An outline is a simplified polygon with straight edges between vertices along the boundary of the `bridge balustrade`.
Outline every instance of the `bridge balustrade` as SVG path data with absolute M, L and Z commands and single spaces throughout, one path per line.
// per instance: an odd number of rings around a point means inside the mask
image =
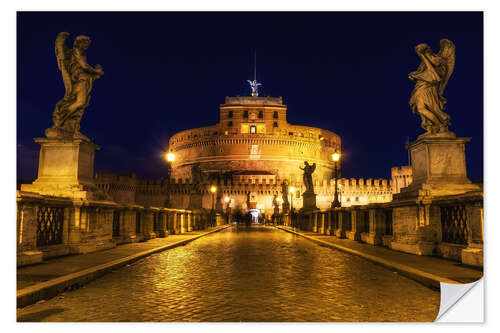
M 460 195 L 441 197 L 435 197 L 427 201 L 414 201 L 379 203 L 362 206 L 343 207 L 286 214 L 279 214 L 272 217 L 275 224 L 293 227 L 302 230 L 333 236 L 337 238 L 348 238 L 352 240 L 370 244 L 383 246 L 396 250 L 410 253 L 435 255 L 482 267 L 483 232 L 483 192 L 471 192 Z
M 225 223 L 223 216 L 217 212 L 211 220 L 206 212 L 198 213 L 194 216 L 191 210 L 174 209 L 161 207 L 148 207 L 132 204 L 126 204 L 107 201 L 74 200 L 69 198 L 45 196 L 29 192 L 17 191 L 17 212 L 16 216 L 17 232 L 17 252 L 18 266 L 36 263 L 46 259 L 63 255 L 84 253 L 111 248 L 119 244 L 141 241 L 157 237 L 164 237 L 171 234 L 205 229 L 210 226 L 218 226 Z

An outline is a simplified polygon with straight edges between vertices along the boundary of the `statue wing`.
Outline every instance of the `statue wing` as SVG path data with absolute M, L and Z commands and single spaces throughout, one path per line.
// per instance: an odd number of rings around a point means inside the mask
M 442 39 L 440 42 L 441 48 L 437 55 L 444 59 L 446 69 L 444 77 L 441 80 L 439 87 L 439 95 L 442 96 L 445 88 L 451 75 L 453 72 L 455 64 L 455 46 L 450 40 L 446 39 Z
M 69 35 L 69 32 L 62 32 L 58 34 L 55 43 L 55 50 L 58 66 L 62 74 L 63 80 L 64 85 L 66 90 L 65 97 L 71 93 L 72 89 L 71 78 L 68 69 L 69 64 L 71 60 L 71 49 L 68 49 L 66 45 L 66 41 Z

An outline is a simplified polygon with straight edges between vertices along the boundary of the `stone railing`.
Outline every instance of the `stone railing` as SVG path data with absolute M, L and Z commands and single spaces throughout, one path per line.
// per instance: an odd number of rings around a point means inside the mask
M 95 201 L 44 196 L 28 192 L 17 191 L 17 265 L 21 266 L 38 262 L 50 258 L 64 255 L 85 253 L 112 248 L 118 244 L 142 241 L 158 237 L 164 237 L 170 234 L 178 234 L 195 230 L 201 230 L 226 223 L 225 218 L 218 213 L 211 213 L 207 211 L 196 211 L 155 207 L 148 207 L 132 204 L 121 204 L 110 201 Z
M 436 197 L 428 202 L 418 201 L 394 202 L 362 206 L 346 207 L 297 213 L 274 215 L 272 221 L 278 225 L 283 225 L 306 231 L 348 239 L 374 245 L 384 246 L 399 251 L 420 255 L 434 255 L 458 261 L 468 265 L 483 267 L 483 192 L 470 192 L 465 194 L 445 197 Z

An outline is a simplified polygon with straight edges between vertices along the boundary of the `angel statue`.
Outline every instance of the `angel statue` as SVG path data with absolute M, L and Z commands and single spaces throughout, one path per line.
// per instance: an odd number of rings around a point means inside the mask
M 303 178 L 303 182 L 306 188 L 306 192 L 310 192 L 314 193 L 312 177 L 312 173 L 315 171 L 316 167 L 316 163 L 313 163 L 313 165 L 310 165 L 306 160 L 304 168 L 299 167 L 300 169 L 304 171 Z
M 55 108 L 52 119 L 54 124 L 53 127 L 46 132 L 47 136 L 62 136 L 84 137 L 79 131 L 80 127 L 80 121 L 83 115 L 84 109 L 88 106 L 93 82 L 103 74 L 103 70 L 99 64 L 94 67 L 87 64 L 86 55 L 86 50 L 90 45 L 91 41 L 89 37 L 81 35 L 76 37 L 72 49 L 66 47 L 66 41 L 69 35 L 69 32 L 61 32 L 57 37 L 55 43 L 55 50 L 58 66 L 61 72 L 66 92 L 63 98 L 57 102 Z
M 455 62 L 455 46 L 449 39 L 441 39 L 440 44 L 440 50 L 436 55 L 427 44 L 420 44 L 416 46 L 415 51 L 422 61 L 416 72 L 409 73 L 409 79 L 415 82 L 415 86 L 412 92 L 409 103 L 413 113 L 421 115 L 422 120 L 421 127 L 427 131 L 427 134 L 446 133 L 450 124 L 450 116 L 444 112 L 446 100 L 443 96 L 444 90 L 453 71 Z
M 256 97 L 257 95 L 258 97 L 258 87 L 262 85 L 263 84 L 259 83 L 254 79 L 253 81 L 249 80 L 246 81 L 250 84 L 250 85 L 252 92 L 252 96 Z

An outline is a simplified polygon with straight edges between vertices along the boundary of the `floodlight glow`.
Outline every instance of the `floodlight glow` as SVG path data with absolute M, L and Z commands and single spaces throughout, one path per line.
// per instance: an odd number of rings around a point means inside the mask
M 175 160 L 175 154 L 170 152 L 166 154 L 167 160 L 169 162 L 174 162 Z

